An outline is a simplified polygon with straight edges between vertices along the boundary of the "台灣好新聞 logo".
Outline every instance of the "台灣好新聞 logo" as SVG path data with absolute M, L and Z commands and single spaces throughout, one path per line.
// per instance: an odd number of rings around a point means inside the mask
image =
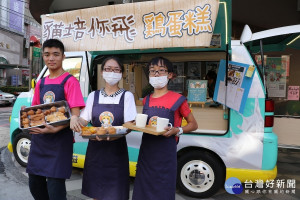
M 231 194 L 241 194 L 243 190 L 243 187 L 240 180 L 238 178 L 232 177 L 230 178 L 229 178 L 225 181 L 225 185 L 224 186 L 226 191 Z

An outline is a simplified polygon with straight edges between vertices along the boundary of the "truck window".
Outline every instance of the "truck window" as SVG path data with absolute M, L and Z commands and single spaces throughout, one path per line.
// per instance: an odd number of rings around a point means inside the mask
M 63 62 L 63 69 L 71 74 L 79 81 L 80 77 L 80 71 L 82 64 L 83 57 L 66 57 Z M 49 72 L 48 69 L 44 75 L 44 77 L 49 75 Z

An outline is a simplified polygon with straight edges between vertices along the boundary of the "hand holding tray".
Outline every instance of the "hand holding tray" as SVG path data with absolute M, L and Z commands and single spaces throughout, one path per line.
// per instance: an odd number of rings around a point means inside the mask
M 127 128 L 132 130 L 139 131 L 150 134 L 155 135 L 161 135 L 167 132 L 166 130 L 164 131 L 158 132 L 156 131 L 156 127 L 150 126 L 151 125 L 146 125 L 146 127 L 139 127 L 134 124 L 135 123 L 128 122 L 124 124 L 123 123 L 123 127 Z
M 85 135 L 81 133 L 81 136 L 86 139 L 96 139 L 96 136 L 99 136 L 97 137 L 101 139 L 114 138 L 119 138 L 124 136 L 127 135 L 127 130 L 129 129 L 122 127 L 124 126 L 112 126 L 116 129 L 116 133 L 114 134 L 109 134 L 107 131 L 106 134 L 99 135 L 99 134 L 94 133 L 89 135 Z M 82 130 L 87 129 L 96 129 L 101 127 L 85 127 L 81 129 L 84 129 Z

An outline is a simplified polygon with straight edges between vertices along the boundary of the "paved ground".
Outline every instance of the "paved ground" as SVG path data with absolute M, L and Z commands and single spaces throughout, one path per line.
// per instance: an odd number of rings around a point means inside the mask
M 249 190 L 249 194 L 245 194 L 245 189 L 241 195 L 233 195 L 229 194 L 222 188 L 217 194 L 210 198 L 207 199 L 212 200 L 239 200 L 243 199 L 248 200 L 269 200 L 273 199 L 280 200 L 295 200 L 300 199 L 300 151 L 298 150 L 280 149 L 278 159 L 278 175 L 275 182 L 281 180 L 285 182 L 284 188 L 277 189 L 274 185 L 274 189 L 266 189 L 264 194 L 264 189 L 255 188 L 256 189 Z M 0 200 L 29 200 L 33 199 L 28 188 L 28 176 L 25 171 L 25 168 L 21 167 L 14 159 L 13 155 L 8 150 L 6 146 L 9 140 L 9 127 L 8 120 L 11 110 L 12 109 L 4 109 L 0 107 L 0 189 Z M 82 169 L 74 168 L 71 178 L 66 182 L 69 200 L 78 200 L 89 199 L 88 197 L 81 195 Z M 176 194 L 176 200 L 196 200 L 196 198 L 188 197 L 178 192 Z M 291 180 L 295 180 L 295 189 L 287 189 L 287 179 Z M 132 177 L 131 181 L 130 196 L 132 193 L 134 179 Z M 253 188 L 256 186 L 252 184 Z M 276 194 L 276 189 L 278 194 Z
M 287 189 L 284 189 L 284 194 L 279 193 L 282 191 L 278 190 L 278 194 L 274 194 L 276 189 L 272 189 L 272 194 L 267 193 L 265 194 L 257 194 L 258 189 L 252 190 L 255 193 L 249 192 L 251 194 L 245 194 L 245 190 L 241 195 L 233 195 L 229 194 L 222 188 L 217 194 L 207 200 L 239 200 L 243 199 L 250 200 L 269 200 L 273 199 L 282 200 L 295 200 L 300 199 L 300 153 L 291 151 L 285 152 L 281 151 L 279 156 L 280 160 L 278 163 L 278 175 L 277 180 L 281 180 L 294 179 L 296 182 L 295 194 L 286 194 Z M 0 174 L 0 187 L 2 188 L 0 191 L 0 200 L 31 200 L 32 198 L 28 189 L 28 177 L 25 171 L 25 168 L 21 167 L 13 158 L 12 154 L 7 149 L 2 147 L 1 151 Z M 89 198 L 81 194 L 82 173 L 82 169 L 74 168 L 71 178 L 66 182 L 69 200 L 87 200 Z M 196 198 L 191 198 L 177 192 L 176 196 L 176 200 L 196 200 Z M 131 183 L 130 196 L 132 193 L 132 185 Z M 131 182 L 133 183 L 134 179 L 132 177 Z M 259 192 L 263 193 L 262 188 Z M 290 193 L 293 191 L 289 188 Z M 4 190 L 2 186 L 6 186 Z M 254 183 L 252 187 L 255 187 Z

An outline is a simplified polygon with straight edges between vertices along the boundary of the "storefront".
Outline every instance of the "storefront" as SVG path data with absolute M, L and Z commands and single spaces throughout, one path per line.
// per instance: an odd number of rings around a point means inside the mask
M 23 79 L 22 69 L 24 70 L 28 69 L 28 66 L 21 65 L 23 58 L 22 59 L 23 43 L 23 36 L 18 34 L 11 34 L 11 32 L 0 29 L 0 86 L 12 85 L 15 86 L 22 85 L 26 85 L 26 84 Z

